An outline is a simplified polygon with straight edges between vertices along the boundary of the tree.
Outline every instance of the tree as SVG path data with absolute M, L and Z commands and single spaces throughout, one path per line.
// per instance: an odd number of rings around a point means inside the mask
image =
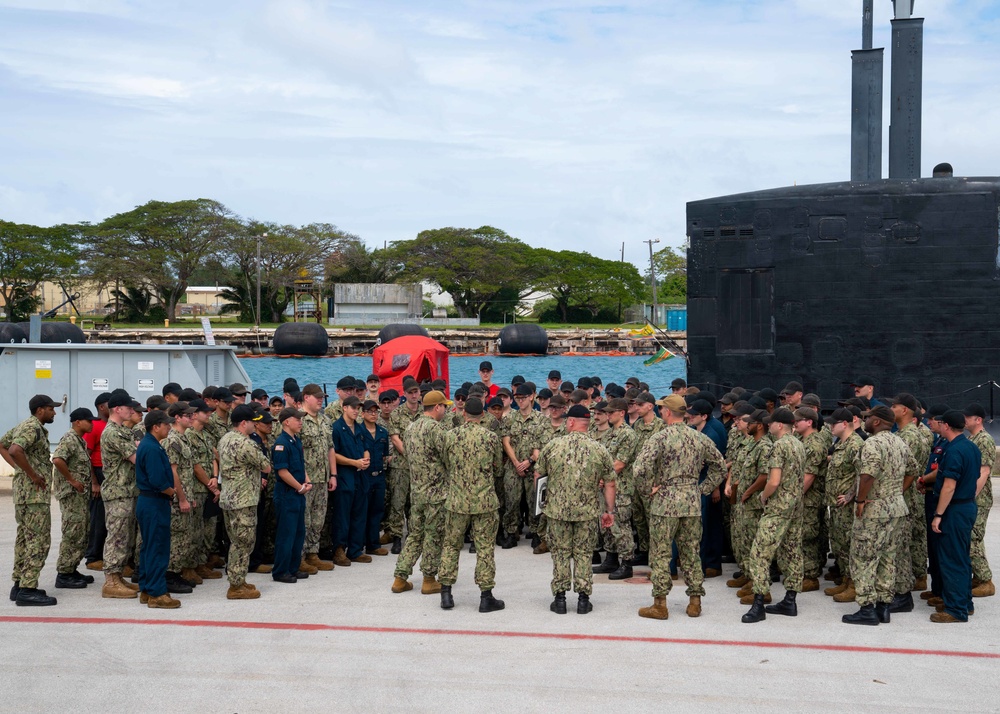
M 229 210 L 219 202 L 207 199 L 172 202 L 151 201 L 128 212 L 115 215 L 101 222 L 91 233 L 91 256 L 92 277 L 104 285 L 147 286 L 154 292 L 164 296 L 164 308 L 169 319 L 175 319 L 177 305 L 185 294 L 191 278 L 207 258 L 215 253 L 228 235 L 238 230 L 241 224 Z
M 564 322 L 570 322 L 570 313 L 574 308 L 586 310 L 594 320 L 603 309 L 616 308 L 619 300 L 623 307 L 628 307 L 643 295 L 644 288 L 642 279 L 634 265 L 630 263 L 602 259 L 582 252 L 539 249 L 535 251 L 536 261 L 549 267 L 545 275 L 535 282 L 536 289 L 550 294 L 555 301 L 556 307 Z
M 450 227 L 423 231 L 413 240 L 393 242 L 387 255 L 400 269 L 400 277 L 434 283 L 450 295 L 460 317 L 476 316 L 505 289 L 516 291 L 519 300 L 530 293 L 533 280 L 540 272 L 540 266 L 532 260 L 533 250 L 524 243 L 501 230 L 490 226 L 485 226 L 475 229 Z
M 667 246 L 653 254 L 653 262 L 656 272 L 657 294 L 657 302 L 661 304 L 672 303 L 685 303 L 687 295 L 686 270 L 686 250 L 682 248 L 675 248 Z M 649 294 L 647 300 L 651 302 L 650 272 L 647 266 L 644 275 Z
M 126 286 L 125 291 L 117 288 L 111 290 L 112 301 L 104 307 L 113 309 L 109 316 L 112 320 L 134 323 L 148 323 L 161 321 L 166 318 L 166 313 L 161 303 L 146 288 Z
M 38 307 L 40 301 L 36 294 L 38 286 L 45 281 L 57 281 L 68 279 L 78 265 L 80 226 L 58 225 L 50 228 L 0 221 L 0 293 L 8 321 L 26 320 Z
M 400 275 L 401 267 L 387 250 L 369 249 L 361 239 L 353 236 L 343 239 L 335 252 L 328 257 L 325 270 L 328 286 L 338 283 L 394 283 Z

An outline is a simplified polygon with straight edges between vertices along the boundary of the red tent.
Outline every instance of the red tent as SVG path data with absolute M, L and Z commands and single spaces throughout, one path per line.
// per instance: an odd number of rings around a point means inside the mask
M 427 337 L 416 335 L 396 337 L 374 349 L 373 356 L 373 372 L 381 379 L 380 390 L 395 389 L 402 395 L 402 383 L 404 377 L 411 376 L 419 382 L 443 379 L 448 385 L 449 377 L 448 359 L 450 354 L 448 348 L 436 341 Z

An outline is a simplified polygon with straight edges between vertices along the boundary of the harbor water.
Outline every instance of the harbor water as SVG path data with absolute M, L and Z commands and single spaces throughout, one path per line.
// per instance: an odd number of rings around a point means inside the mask
M 451 356 L 449 360 L 450 386 L 452 392 L 465 381 L 479 381 L 478 368 L 483 359 L 491 361 L 494 368 L 493 382 L 501 386 L 509 386 L 512 378 L 518 374 L 535 383 L 538 389 L 546 387 L 546 378 L 551 370 L 560 370 L 563 379 L 575 382 L 581 377 L 599 376 L 605 385 L 611 382 L 623 384 L 631 375 L 648 384 L 651 392 L 657 396 L 668 394 L 671 381 L 678 377 L 686 378 L 686 365 L 683 359 L 675 358 L 646 367 L 642 362 L 649 357 L 637 356 L 562 356 L 508 357 L 496 355 L 487 357 Z M 311 382 L 326 386 L 326 392 L 335 398 L 335 384 L 341 378 L 348 375 L 364 380 L 372 371 L 372 358 L 368 356 L 336 358 L 290 358 L 262 357 L 242 359 L 241 363 L 251 379 L 254 388 L 263 388 L 271 395 L 280 395 L 283 382 L 288 377 L 295 377 L 301 387 Z

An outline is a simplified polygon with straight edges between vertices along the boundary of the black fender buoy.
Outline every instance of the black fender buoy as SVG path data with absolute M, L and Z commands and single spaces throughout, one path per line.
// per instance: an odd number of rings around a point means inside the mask
M 19 324 L 7 322 L 0 322 L 0 344 L 11 344 L 26 343 L 28 338 L 27 334 Z
M 416 335 L 429 337 L 429 333 L 427 329 L 417 324 L 399 323 L 394 323 L 384 326 L 379 332 L 375 344 L 376 348 L 398 337 L 410 335 Z
M 86 338 L 84 333 L 81 328 L 73 324 L 66 322 L 41 322 L 41 328 L 40 339 L 42 343 L 67 343 L 82 344 L 86 343 Z M 17 324 L 24 332 L 26 339 L 30 336 L 30 322 L 22 322 Z
M 304 323 L 286 323 L 281 325 L 275 330 L 272 341 L 274 353 L 280 355 L 295 355 L 318 356 L 327 355 L 329 347 L 329 337 L 325 328 L 319 323 Z
M 543 355 L 547 354 L 547 333 L 544 328 L 534 323 L 511 324 L 501 329 L 497 341 L 498 351 L 502 354 L 522 354 Z

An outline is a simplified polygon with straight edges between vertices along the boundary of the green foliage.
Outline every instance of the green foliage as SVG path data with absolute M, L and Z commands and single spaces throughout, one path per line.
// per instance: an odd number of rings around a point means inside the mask
M 395 283 L 403 268 L 389 251 L 376 249 L 370 250 L 361 239 L 355 236 L 346 236 L 328 257 L 325 266 L 326 279 L 329 285 L 328 292 L 332 294 L 332 285 L 336 283 Z
M 108 318 L 118 322 L 137 323 L 153 323 L 162 322 L 167 316 L 165 309 L 147 289 L 128 286 L 123 290 L 117 288 L 110 291 L 113 300 L 104 306 L 112 310 Z
M 676 303 L 685 304 L 687 295 L 686 260 L 685 249 L 668 246 L 653 253 L 653 263 L 656 271 L 657 299 L 658 304 Z M 652 299 L 649 270 L 647 266 L 644 276 L 647 288 L 645 300 L 651 303 Z
M 9 321 L 23 321 L 36 311 L 41 301 L 36 297 L 36 288 L 46 280 L 57 281 L 72 274 L 78 263 L 80 230 L 78 226 L 60 225 L 48 228 L 0 221 L 0 295 Z
M 563 322 L 570 321 L 570 314 L 589 315 L 589 321 L 597 321 L 602 313 L 616 317 L 619 303 L 624 307 L 631 305 L 643 294 L 643 282 L 635 266 L 629 263 L 601 259 L 586 253 L 571 251 L 552 251 L 541 249 L 535 251 L 536 261 L 548 267 L 548 271 L 535 284 L 536 289 L 550 293 L 555 301 L 555 311 Z

